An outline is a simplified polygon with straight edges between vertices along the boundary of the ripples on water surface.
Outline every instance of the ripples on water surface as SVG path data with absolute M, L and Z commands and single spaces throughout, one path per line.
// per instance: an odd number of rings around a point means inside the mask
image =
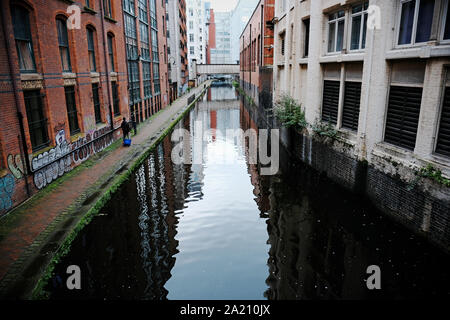
M 55 276 L 48 286 L 52 298 L 207 299 L 307 299 L 449 297 L 449 261 L 446 255 L 383 216 L 355 196 L 331 183 L 324 177 L 298 164 L 286 154 L 281 153 L 282 169 L 277 176 L 259 176 L 257 166 L 246 164 L 245 148 L 237 142 L 232 143 L 217 134 L 220 130 L 235 128 L 256 128 L 254 110 L 246 110 L 235 96 L 234 89 L 227 87 L 210 88 L 205 98 L 177 126 L 193 131 L 196 120 L 202 122 L 202 130 L 213 129 L 208 132 L 208 142 L 199 150 L 193 147 L 193 154 L 203 153 L 203 163 L 199 165 L 176 165 L 171 161 L 172 143 L 169 136 L 163 141 L 93 221 L 76 239 L 70 252 L 57 267 Z M 63 288 L 66 267 L 73 264 L 79 265 L 82 271 L 82 291 L 69 291 Z M 382 272 L 382 291 L 369 292 L 364 283 L 366 267 L 373 264 L 380 265 Z

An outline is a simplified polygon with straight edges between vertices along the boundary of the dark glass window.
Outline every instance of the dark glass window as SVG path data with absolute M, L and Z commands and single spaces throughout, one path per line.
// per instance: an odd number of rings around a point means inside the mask
M 304 28 L 305 32 L 304 45 L 304 57 L 308 57 L 309 53 L 309 46 L 310 28 L 310 19 L 305 19 L 307 20 L 303 20 Z
M 76 105 L 75 96 L 75 87 L 73 86 L 68 86 L 70 87 L 65 87 L 65 94 L 67 111 L 69 124 L 70 134 L 73 135 L 79 133 L 80 131 L 78 120 Z
M 30 138 L 32 146 L 33 151 L 41 149 L 49 145 L 49 141 L 47 127 L 47 120 L 44 116 L 42 98 L 40 90 L 33 90 L 31 91 L 24 91 L 24 97 L 26 109 Z
M 390 90 L 388 110 L 387 113 L 385 135 L 385 141 L 392 144 L 411 150 L 413 150 L 415 146 L 422 94 L 422 87 L 391 86 Z
M 94 110 L 96 123 L 101 123 L 102 121 L 100 104 L 99 89 L 98 85 L 99 84 L 96 83 L 92 84 L 92 92 L 93 96 Z
M 89 60 L 90 70 L 91 72 L 95 72 L 96 70 L 96 62 L 95 53 L 94 36 L 94 32 L 91 28 L 87 28 L 88 49 Z
M 30 23 L 29 16 L 29 12 L 21 6 L 12 6 L 11 9 L 12 20 L 13 24 L 14 34 L 19 61 L 20 71 L 25 72 L 36 72 L 36 66 L 34 56 L 32 41 Z
M 115 71 L 114 54 L 113 45 L 114 37 L 110 34 L 108 34 L 108 53 L 111 67 L 111 71 Z
M 416 43 L 429 41 L 430 37 L 433 18 L 435 0 L 420 0 L 419 13 L 417 24 L 416 39 Z
M 445 40 L 449 40 L 450 38 L 450 3 L 448 3 L 447 7 L 446 16 L 444 32 L 443 39 Z
M 113 108 L 114 116 L 116 116 L 120 115 L 120 101 L 119 97 L 118 86 L 116 82 L 112 82 L 111 84 L 112 88 Z
M 434 10 L 435 0 L 419 0 L 411 0 L 402 3 L 400 20 L 400 24 L 398 44 L 400 45 L 424 42 L 428 41 L 430 37 Z M 418 9 L 417 18 L 416 20 L 416 12 Z
M 56 21 L 57 25 L 58 37 L 58 41 L 63 73 L 64 72 L 71 72 L 70 53 L 69 49 L 69 45 L 66 20 L 58 19 Z
M 112 18 L 112 9 L 111 0 L 103 0 L 104 14 L 106 16 L 110 18 Z

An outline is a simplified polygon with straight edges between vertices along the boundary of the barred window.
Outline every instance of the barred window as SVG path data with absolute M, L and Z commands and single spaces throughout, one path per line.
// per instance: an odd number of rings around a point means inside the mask
M 13 5 L 11 8 L 11 12 L 16 46 L 17 51 L 19 60 L 20 72 L 36 72 L 36 67 L 33 48 L 29 16 L 29 12 L 24 8 L 20 6 Z
M 104 15 L 107 17 L 112 18 L 112 12 L 113 14 L 111 0 L 103 0 Z
M 24 91 L 24 96 L 27 118 L 30 137 L 33 152 L 43 148 L 49 145 L 49 140 L 47 128 L 47 120 L 44 116 L 42 98 L 40 90 L 33 90 L 29 91 Z
M 94 108 L 95 117 L 96 123 L 100 123 L 102 122 L 101 111 L 100 100 L 98 83 L 94 83 L 93 85 L 92 83 L 92 89 Z
M 56 22 L 57 26 L 58 40 L 60 54 L 62 66 L 62 71 L 65 72 L 71 72 L 70 53 L 69 49 L 69 45 L 67 29 L 67 25 L 66 21 L 61 19 L 57 19 Z
M 108 34 L 107 38 L 108 40 L 108 53 L 111 67 L 111 71 L 115 71 L 114 53 L 114 37 L 112 34 Z
M 73 86 L 68 86 L 70 87 L 65 87 L 65 92 L 66 104 L 68 119 L 69 123 L 70 135 L 74 135 L 80 132 L 80 128 L 79 127 L 77 111 L 75 97 L 75 87 Z
M 113 108 L 114 116 L 116 116 L 120 115 L 120 100 L 119 95 L 117 82 L 113 81 L 112 83 L 111 81 L 112 92 L 113 104 Z
M 88 51 L 90 70 L 91 72 L 95 72 L 96 70 L 96 63 L 95 50 L 94 35 L 94 31 L 92 28 L 88 27 L 87 30 L 88 47 Z

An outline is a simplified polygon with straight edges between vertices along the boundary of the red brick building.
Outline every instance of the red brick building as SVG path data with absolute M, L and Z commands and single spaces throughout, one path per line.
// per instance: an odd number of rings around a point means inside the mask
M 169 93 L 167 60 L 166 17 L 165 1 L 147 0 L 123 0 L 123 17 L 124 21 L 123 34 L 125 38 L 125 47 L 129 81 L 129 104 L 132 115 L 135 115 L 137 123 L 143 121 L 169 104 Z
M 122 135 L 119 129 L 123 116 L 130 120 L 130 105 L 138 120 L 143 120 L 168 104 L 168 85 L 165 28 L 165 2 L 153 0 L 80 0 L 76 2 L 69 0 L 5 0 L 0 2 L 0 118 L 2 122 L 0 126 L 0 216 L 89 158 L 93 154 L 102 150 Z M 131 31 L 125 21 L 125 8 L 129 10 L 132 3 L 134 10 L 135 32 Z M 130 50 L 135 50 L 137 61 L 130 62 L 127 57 Z M 143 37 L 145 26 L 148 26 L 148 38 Z M 128 86 L 135 96 L 129 95 Z M 149 10 L 144 12 L 145 5 Z
M 270 104 L 272 100 L 271 96 L 272 88 L 274 30 L 273 24 L 274 12 L 274 6 L 275 0 L 261 0 L 255 9 L 240 38 L 240 77 L 241 85 L 248 94 L 251 95 L 257 104 Z
M 215 49 L 216 47 L 216 32 L 215 19 L 214 10 L 210 8 L 210 15 L 208 25 L 208 36 L 207 53 L 206 51 L 207 57 L 207 64 L 211 64 L 211 49 Z

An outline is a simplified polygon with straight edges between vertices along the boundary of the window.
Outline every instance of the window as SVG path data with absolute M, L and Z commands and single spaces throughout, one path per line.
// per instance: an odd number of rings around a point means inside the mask
M 400 21 L 398 41 L 398 45 L 405 45 L 419 43 L 428 41 L 430 38 L 435 0 L 401 0 L 401 6 Z
M 107 17 L 112 18 L 112 9 L 111 0 L 103 0 L 104 15 Z
M 193 23 L 193 21 L 190 21 L 189 24 L 189 28 L 192 29 L 194 28 Z
M 114 54 L 113 46 L 114 44 L 114 37 L 112 34 L 108 34 L 107 38 L 108 42 L 108 53 L 111 67 L 111 71 L 115 72 Z
M 189 34 L 189 40 L 190 42 L 194 42 L 194 34 Z
M 310 19 L 305 19 L 304 21 L 303 19 L 304 33 L 304 57 L 308 57 L 309 51 L 309 44 L 310 26 Z
M 151 75 L 151 63 L 149 62 L 144 62 L 142 63 L 143 75 L 144 94 L 144 98 L 148 98 L 152 96 Z
M 363 3 L 352 7 L 351 22 L 351 37 L 350 50 L 361 50 L 365 48 L 366 36 L 367 25 L 368 13 L 367 11 L 368 7 L 368 2 Z
M 35 64 L 30 25 L 29 14 L 27 10 L 20 6 L 11 6 L 11 12 L 14 32 L 15 42 L 19 60 L 20 72 L 36 72 L 36 64 Z
M 144 22 L 147 23 L 148 23 L 148 18 L 147 14 L 148 14 L 147 4 L 147 0 L 138 0 L 139 14 L 139 19 Z
M 342 127 L 352 130 L 357 131 L 358 127 L 359 115 L 360 110 L 361 88 L 361 82 L 345 81 L 344 98 L 342 118 Z
M 84 2 L 86 3 L 86 7 L 91 8 L 92 8 L 91 4 L 92 3 L 90 2 L 94 0 L 87 0 Z
M 69 49 L 69 45 L 66 20 L 58 19 L 56 20 L 58 36 L 58 41 L 60 54 L 62 66 L 62 71 L 65 72 L 71 72 L 70 53 Z
M 134 7 L 134 0 L 124 0 L 123 3 L 124 11 L 130 14 L 134 15 L 135 8 Z
M 384 141 L 404 148 L 410 150 L 414 150 L 416 139 L 422 96 L 422 88 L 425 70 L 425 63 L 417 61 L 406 62 L 398 62 L 394 63 L 392 69 L 391 82 L 386 120 L 385 135 Z
M 285 33 L 284 33 L 280 36 L 281 44 L 281 55 L 284 56 L 285 54 Z
M 343 48 L 344 29 L 345 23 L 345 14 L 344 9 L 333 14 L 329 15 L 328 30 L 328 52 L 331 53 L 337 52 L 341 52 Z
M 94 35 L 94 30 L 88 27 L 87 29 L 88 49 L 89 63 L 91 73 L 96 71 L 96 61 L 95 54 Z
M 450 1 L 447 0 L 445 3 L 445 7 L 443 21 L 444 24 L 443 29 L 442 36 L 442 40 L 450 40 Z
M 32 146 L 32 150 L 36 151 L 45 147 L 49 145 L 49 141 L 47 127 L 47 120 L 44 116 L 42 100 L 42 97 L 39 90 L 33 90 L 31 91 L 24 91 L 24 97 L 29 130 L 30 138 Z
M 195 54 L 195 50 L 193 46 L 190 46 L 190 54 L 193 55 Z
M 118 88 L 117 82 L 113 81 L 114 82 L 111 82 L 112 91 L 113 107 L 114 116 L 116 116 L 120 115 L 120 102 Z
M 324 83 L 323 97 L 322 114 L 322 121 L 329 122 L 333 124 L 337 124 L 338 109 L 339 103 L 339 96 L 340 82 L 332 80 L 325 80 Z
M 80 132 L 77 113 L 75 98 L 75 89 L 74 85 L 69 87 L 65 87 L 65 91 L 66 105 L 69 125 L 70 133 L 71 136 L 76 134 Z
M 442 108 L 440 118 L 440 122 L 435 152 L 450 157 L 450 70 L 447 68 L 447 77 L 446 84 L 444 88 L 444 95 L 442 104 Z
M 95 119 L 96 123 L 100 123 L 102 122 L 101 111 L 100 103 L 99 90 L 98 83 L 94 83 L 93 85 L 92 83 L 92 90 L 94 107 Z

